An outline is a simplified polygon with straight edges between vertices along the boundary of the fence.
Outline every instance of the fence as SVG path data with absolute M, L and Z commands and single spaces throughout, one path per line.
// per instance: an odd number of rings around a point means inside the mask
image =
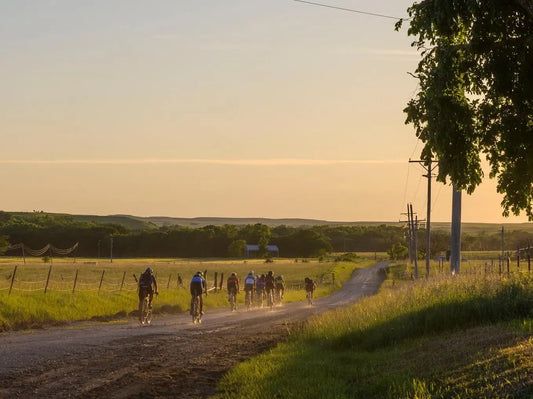
M 108 270 L 98 270 L 93 268 L 89 271 L 85 269 L 83 275 L 78 268 L 69 272 L 64 270 L 54 273 L 53 264 L 40 275 L 33 274 L 31 280 L 18 272 L 18 266 L 14 266 L 13 272 L 0 279 L 0 292 L 7 291 L 9 296 L 14 292 L 41 292 L 45 294 L 49 292 L 69 292 L 73 294 L 77 292 L 93 292 L 97 294 L 106 293 L 131 292 L 137 290 L 137 276 L 124 271 L 120 272 Z M 180 273 L 171 274 L 158 278 L 158 290 L 186 288 Z M 214 272 L 212 276 L 207 270 L 203 272 L 206 277 L 208 291 L 213 291 L 217 292 L 225 290 L 224 273 Z M 320 285 L 335 285 L 335 273 L 324 273 L 316 282 Z M 289 280 L 284 282 L 287 290 L 304 290 L 304 280 Z

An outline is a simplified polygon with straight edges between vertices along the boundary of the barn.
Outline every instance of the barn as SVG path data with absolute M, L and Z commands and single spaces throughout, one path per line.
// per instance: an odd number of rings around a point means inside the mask
M 244 252 L 244 257 L 249 258 L 258 257 L 259 255 L 259 245 L 245 245 Z M 267 244 L 266 249 L 269 255 L 273 257 L 279 257 L 279 249 L 277 245 L 268 245 Z

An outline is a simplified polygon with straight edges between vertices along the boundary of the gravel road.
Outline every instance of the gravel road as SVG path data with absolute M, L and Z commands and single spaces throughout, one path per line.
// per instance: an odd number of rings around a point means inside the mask
M 247 311 L 242 308 L 232 314 L 228 309 L 207 310 L 201 325 L 193 325 L 188 314 L 155 317 L 152 325 L 140 327 L 136 320 L 130 319 L 114 324 L 90 323 L 74 323 L 66 327 L 0 334 L 0 398 L 197 398 L 206 398 L 216 393 L 216 385 L 222 375 L 236 364 L 268 349 L 286 338 L 289 325 L 312 315 L 334 308 L 348 305 L 363 297 L 375 294 L 384 280 L 386 263 L 378 263 L 371 267 L 355 271 L 350 280 L 330 296 L 315 300 L 312 307 L 303 302 L 287 303 L 271 311 L 264 309 Z

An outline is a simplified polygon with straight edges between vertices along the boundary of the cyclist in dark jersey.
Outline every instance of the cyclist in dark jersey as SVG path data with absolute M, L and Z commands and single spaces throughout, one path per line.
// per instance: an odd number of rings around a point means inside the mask
M 140 302 L 144 299 L 147 294 L 149 295 L 149 308 L 153 307 L 152 306 L 152 302 L 154 294 L 158 294 L 157 291 L 157 282 L 155 277 L 153 273 L 153 268 L 149 267 L 140 275 L 138 284 L 139 302 Z

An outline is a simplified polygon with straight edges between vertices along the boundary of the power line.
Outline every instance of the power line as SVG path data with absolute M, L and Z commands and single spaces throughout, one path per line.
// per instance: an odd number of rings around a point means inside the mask
M 393 16 L 381 14 L 352 9 L 334 6 L 313 2 L 302 0 L 294 0 L 294 1 L 313 5 L 318 6 L 334 9 L 351 12 L 367 15 L 378 17 L 391 19 L 398 20 L 410 20 L 406 18 L 401 18 Z

